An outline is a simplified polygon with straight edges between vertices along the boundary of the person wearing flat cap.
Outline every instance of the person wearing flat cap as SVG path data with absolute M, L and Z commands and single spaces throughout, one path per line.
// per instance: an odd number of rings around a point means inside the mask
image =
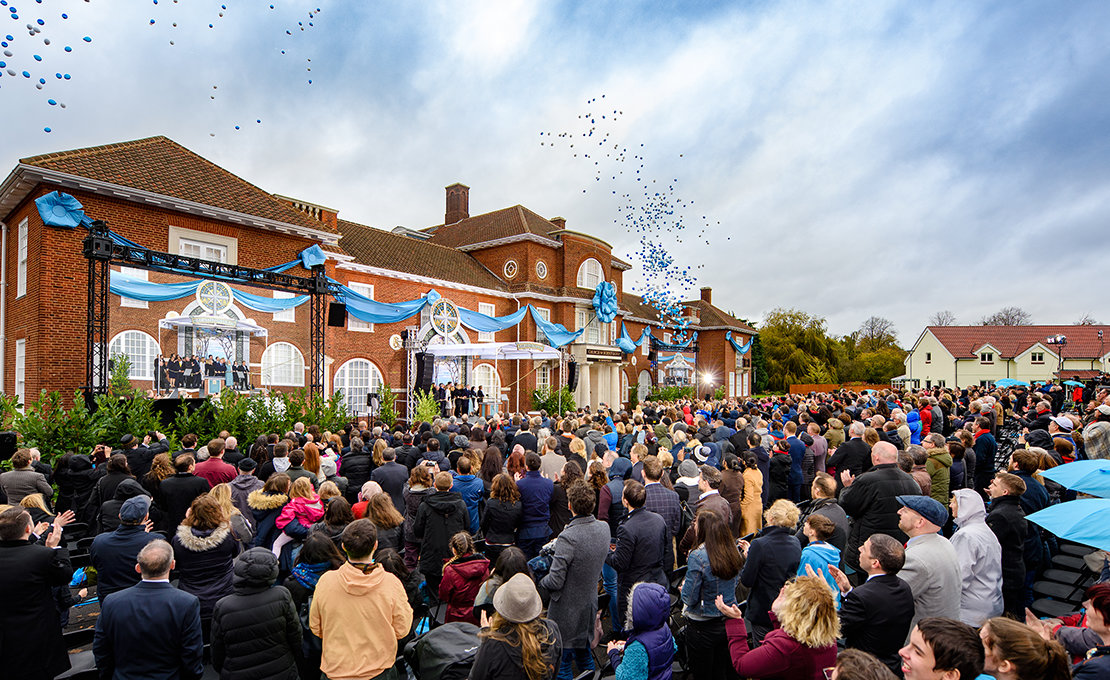
M 98 534 L 89 548 L 92 565 L 97 571 L 98 595 L 102 601 L 110 594 L 130 587 L 140 582 L 140 576 L 135 569 L 138 554 L 147 543 L 160 537 L 156 534 L 149 533 L 150 525 L 148 521 L 151 499 L 145 495 L 137 495 L 124 501 L 119 511 L 120 523 L 114 531 Z
M 489 627 L 481 630 L 479 637 L 481 641 L 469 677 L 493 680 L 546 680 L 554 678 L 559 674 L 562 651 L 561 635 L 557 625 L 548 619 L 541 617 L 543 605 L 534 583 L 528 575 L 521 573 L 514 576 L 499 587 L 493 597 L 494 614 Z
M 910 626 L 911 632 L 919 620 L 932 617 L 942 617 L 959 620 L 962 588 L 962 580 L 958 556 L 949 540 L 938 534 L 949 518 L 948 510 L 941 503 L 930 497 L 917 495 L 898 495 L 897 500 L 901 507 L 898 512 L 900 529 L 909 537 L 905 552 L 905 565 L 897 575 L 910 585 L 915 605 L 915 614 Z

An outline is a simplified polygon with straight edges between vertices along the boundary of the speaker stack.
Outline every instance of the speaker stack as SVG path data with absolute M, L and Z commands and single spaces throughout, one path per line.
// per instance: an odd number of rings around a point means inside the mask
M 434 355 L 430 353 L 419 352 L 415 354 L 416 364 L 416 376 L 414 388 L 421 391 L 427 391 L 431 389 L 434 372 Z
M 572 392 L 576 390 L 578 384 L 579 374 L 577 363 L 574 361 L 569 361 L 567 364 L 567 385 Z
M 328 309 L 327 325 L 331 327 L 342 327 L 346 325 L 346 319 L 347 313 L 345 304 L 338 302 L 330 302 Z

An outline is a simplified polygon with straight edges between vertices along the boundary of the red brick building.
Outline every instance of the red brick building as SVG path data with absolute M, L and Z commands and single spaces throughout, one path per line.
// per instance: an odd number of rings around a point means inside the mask
M 698 336 L 699 352 L 650 367 L 647 346 L 627 356 L 614 346 L 622 320 L 634 340 L 650 324 L 657 339 L 668 341 L 671 331 L 660 327 L 659 316 L 636 296 L 623 292 L 623 276 L 632 266 L 616 257 L 608 243 L 569 228 L 562 217 L 545 218 L 519 205 L 470 217 L 466 185 L 447 186 L 444 224 L 420 229 L 398 228 L 389 232 L 339 219 L 338 211 L 301 200 L 269 194 L 162 136 L 23 159 L 0 186 L 0 392 L 33 398 L 42 390 L 58 390 L 67 395 L 82 386 L 85 374 L 87 262 L 81 252 L 85 230 L 45 226 L 33 200 L 55 189 L 76 196 L 91 218 L 105 220 L 113 231 L 149 249 L 262 268 L 288 262 L 309 246 L 320 245 L 327 255 L 327 275 L 382 303 L 414 300 L 432 289 L 461 308 L 501 317 L 530 304 L 551 321 L 576 330 L 591 320 L 593 290 L 601 279 L 615 283 L 622 311 L 613 324 L 591 323 L 580 340 L 565 350 L 579 365 L 578 403 L 626 402 L 629 385 L 641 385 L 641 393 L 673 372 L 668 366 L 689 363 L 704 393 L 724 384 L 731 395 L 750 393 L 749 362 L 724 337 L 729 330 L 741 345 L 751 339 L 752 329 L 713 305 L 709 288 L 685 306 Z M 486 335 L 462 327 L 446 338 L 433 330 L 428 309 L 402 323 L 370 325 L 348 316 L 346 326 L 326 329 L 325 390 L 344 390 L 351 410 L 364 411 L 365 395 L 385 380 L 400 397 L 412 377 L 411 355 L 429 343 L 543 341 L 529 315 L 516 327 Z M 309 305 L 278 313 L 260 313 L 235 302 L 220 313 L 234 320 L 261 327 L 263 335 L 237 334 L 229 352 L 215 346 L 214 354 L 249 362 L 254 386 L 289 390 L 308 385 Z M 191 327 L 166 328 L 164 319 L 200 315 L 202 305 L 193 296 L 165 302 L 141 302 L 112 295 L 109 353 L 129 355 L 134 386 L 151 388 L 155 356 L 198 353 L 204 342 Z M 559 362 L 447 360 L 437 361 L 435 379 L 481 385 L 487 395 L 501 394 L 500 409 L 528 410 L 533 389 L 563 383 Z M 155 272 L 131 271 L 126 273 L 153 282 L 180 282 L 187 278 Z M 258 295 L 280 297 L 287 294 L 235 286 Z M 394 349 L 401 334 L 411 339 L 400 349 Z M 662 350 L 660 360 L 679 354 Z M 308 275 L 298 266 L 289 273 Z

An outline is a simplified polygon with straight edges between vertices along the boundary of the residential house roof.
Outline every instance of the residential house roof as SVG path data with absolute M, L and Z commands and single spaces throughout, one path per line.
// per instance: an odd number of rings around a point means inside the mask
M 957 359 L 975 358 L 977 350 L 988 344 L 998 350 L 999 358 L 1006 359 L 1016 357 L 1037 343 L 1046 344 L 1047 350 L 1061 354 L 1065 358 L 1096 358 L 1105 354 L 1110 348 L 1110 343 L 1105 343 L 1098 338 L 1099 330 L 1104 332 L 1110 342 L 1110 326 L 1052 325 L 1005 326 L 978 326 L 929 326 L 925 329 L 932 333 L 943 346 Z M 1058 335 L 1067 336 L 1067 343 L 1062 348 L 1044 343 L 1046 339 Z

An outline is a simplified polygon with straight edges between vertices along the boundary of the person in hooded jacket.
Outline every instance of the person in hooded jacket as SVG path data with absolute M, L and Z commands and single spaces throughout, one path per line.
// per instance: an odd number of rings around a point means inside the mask
M 259 547 L 272 548 L 274 541 L 283 533 L 276 527 L 276 522 L 283 508 L 289 500 L 288 494 L 291 486 L 291 479 L 284 473 L 275 473 L 267 479 L 262 489 L 251 492 L 248 496 L 248 504 L 252 513 L 255 535 L 253 541 L 253 547 Z
M 363 440 L 356 436 L 350 439 L 350 451 L 344 455 L 341 462 L 340 469 L 348 482 L 345 497 L 352 506 L 358 501 L 358 493 L 365 482 L 370 481 L 374 468 L 371 456 L 371 451 L 364 446 Z
M 801 553 L 797 576 L 816 574 L 827 582 L 834 595 L 834 600 L 839 608 L 840 595 L 834 573 L 829 567 L 839 567 L 842 552 L 829 542 L 836 529 L 835 523 L 825 515 L 811 514 L 803 524 L 803 532 L 807 539 L 807 543 Z
M 278 575 L 278 559 L 266 548 L 253 548 L 237 556 L 233 565 L 233 594 L 224 597 L 215 604 L 212 616 L 212 664 L 222 679 L 295 680 L 299 677 L 298 668 L 302 650 L 302 629 L 288 589 L 273 585 Z
M 457 461 L 456 466 L 457 472 L 454 476 L 452 491 L 459 493 L 467 507 L 470 519 L 470 534 L 477 534 L 480 527 L 479 507 L 484 495 L 484 486 L 481 479 L 472 474 L 471 470 L 472 464 L 470 458 L 462 455 Z
M 253 531 L 254 527 L 254 519 L 252 510 L 249 504 L 249 495 L 253 492 L 263 488 L 264 483 L 254 475 L 257 465 L 255 461 L 249 458 L 244 458 L 237 462 L 238 475 L 229 483 L 233 503 L 239 510 L 242 515 L 250 524 Z
M 484 555 L 476 552 L 474 541 L 470 534 L 465 531 L 461 531 L 452 536 L 449 543 L 452 555 L 443 568 L 443 575 L 438 590 L 438 596 L 441 602 L 447 603 L 445 622 L 461 621 L 478 625 L 478 615 L 474 608 L 475 598 L 489 574 L 489 561 Z
M 56 479 L 60 489 L 65 488 L 71 490 L 72 503 L 70 507 L 79 518 L 83 517 L 90 500 L 94 488 L 100 478 L 106 474 L 104 467 L 95 467 L 90 456 L 82 454 L 77 454 L 70 459 L 68 469 L 58 471 Z M 65 511 L 61 502 L 56 509 L 59 512 Z
M 670 680 L 672 676 L 672 665 L 676 648 L 675 641 L 667 623 L 670 610 L 670 596 L 666 588 L 656 583 L 641 582 L 633 585 L 628 597 L 628 610 L 625 616 L 629 630 L 628 638 L 622 642 L 616 641 L 608 643 L 607 652 L 611 664 L 616 671 L 616 680 Z
M 195 595 L 200 601 L 200 614 L 205 641 L 210 639 L 211 620 L 215 602 L 233 591 L 232 572 L 232 563 L 239 551 L 239 545 L 231 531 L 229 519 L 222 507 L 215 499 L 206 494 L 195 499 L 189 509 L 188 515 L 171 538 L 176 566 L 175 573 L 179 580 L 178 589 Z
M 431 592 L 438 592 L 445 560 L 451 556 L 449 542 L 452 536 L 461 531 L 466 531 L 470 525 L 470 517 L 465 503 L 459 494 L 450 490 L 454 480 L 449 472 L 440 472 L 435 477 L 434 484 L 435 492 L 425 497 L 417 509 L 413 524 L 413 535 L 420 542 L 419 569 L 424 576 Z
M 128 478 L 120 482 L 116 487 L 112 499 L 102 503 L 97 514 L 97 534 L 114 531 L 120 525 L 119 513 L 122 506 L 126 500 L 141 495 L 149 496 L 148 492 L 134 479 Z M 160 514 L 152 519 L 157 523 L 160 518 Z
M 922 426 L 921 417 L 918 411 L 911 410 L 906 416 L 906 424 L 909 428 L 910 432 L 910 440 L 907 444 L 920 445 L 922 440 Z M 904 446 L 907 443 L 903 442 Z
M 947 502 L 950 496 L 949 492 L 951 487 L 951 469 L 953 462 L 952 456 L 948 451 L 943 435 L 935 432 L 926 437 L 923 444 L 927 454 L 926 470 L 930 476 L 930 496 L 942 504 Z
M 974 627 L 980 627 L 987 619 L 1000 615 L 1003 609 L 1002 590 L 1002 558 L 1001 547 L 995 535 L 986 524 L 986 510 L 981 495 L 970 489 L 959 489 L 952 496 L 950 507 L 957 529 L 949 539 L 959 559 L 962 582 L 960 613 L 960 620 Z

